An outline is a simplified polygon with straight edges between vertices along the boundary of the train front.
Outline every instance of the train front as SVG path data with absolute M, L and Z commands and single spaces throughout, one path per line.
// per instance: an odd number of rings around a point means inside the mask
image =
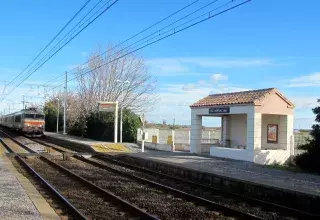
M 39 137 L 43 135 L 45 123 L 44 116 L 44 114 L 40 112 L 25 112 L 24 117 L 24 122 L 22 130 L 26 135 L 34 137 Z

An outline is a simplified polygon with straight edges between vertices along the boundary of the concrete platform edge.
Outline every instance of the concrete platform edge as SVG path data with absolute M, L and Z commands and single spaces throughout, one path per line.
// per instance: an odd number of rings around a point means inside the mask
M 244 195 L 249 194 L 253 197 L 259 199 L 264 199 L 260 196 L 283 197 L 284 201 L 289 201 L 297 204 L 294 204 L 295 208 L 299 209 L 303 206 L 306 210 L 310 208 L 311 209 L 307 211 L 313 210 L 317 210 L 320 205 L 320 196 L 307 193 L 279 187 L 253 182 L 246 180 L 234 178 L 204 171 L 185 167 L 179 165 L 164 161 L 156 160 L 158 159 L 143 158 L 140 156 L 136 156 L 133 154 L 119 155 L 119 157 L 125 158 L 129 158 L 128 162 L 129 161 L 134 163 L 139 164 L 151 169 L 155 167 L 163 172 L 173 175 L 178 175 L 186 177 L 189 179 L 192 178 L 209 182 L 212 184 L 220 184 L 226 190 L 234 190 L 235 193 L 243 194 Z
M 11 162 L 8 158 L 4 156 L 3 158 L 5 166 L 17 179 L 20 184 L 23 188 L 34 205 L 39 212 L 43 219 L 48 220 L 57 220 L 61 219 L 57 214 L 33 185 L 28 179 L 18 172 Z

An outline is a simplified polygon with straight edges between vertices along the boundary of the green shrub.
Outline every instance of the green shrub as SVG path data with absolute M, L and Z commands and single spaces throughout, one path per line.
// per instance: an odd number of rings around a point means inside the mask
M 307 151 L 295 157 L 295 162 L 297 166 L 304 170 L 317 173 L 320 173 L 320 124 L 319 126 L 320 118 L 320 106 L 317 107 L 313 109 L 314 114 L 316 114 L 316 120 L 315 118 L 316 124 L 312 125 L 312 130 L 310 134 L 312 138 L 308 139 L 306 143 L 302 145 L 301 145 L 297 148 L 303 150 Z M 318 99 L 318 103 L 320 103 L 320 99 Z

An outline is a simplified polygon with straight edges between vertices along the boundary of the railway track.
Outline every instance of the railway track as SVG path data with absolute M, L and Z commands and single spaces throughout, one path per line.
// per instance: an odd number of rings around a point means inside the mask
M 143 178 L 127 175 L 123 172 L 120 172 L 115 169 L 111 169 L 100 163 L 93 163 L 86 159 L 75 155 L 75 158 L 71 158 L 70 161 L 66 160 L 50 160 L 53 166 L 57 166 L 61 169 L 66 169 L 82 178 L 88 180 L 92 183 L 105 190 L 111 191 L 118 196 L 155 215 L 162 219 L 263 219 L 263 218 L 246 213 L 240 211 L 206 199 L 192 195 L 176 189 Z
M 46 157 L 39 154 L 36 157 L 25 159 L 21 155 L 17 154 L 15 158 L 19 164 L 36 178 L 37 180 L 42 182 L 48 190 L 58 198 L 74 219 L 159 219 L 155 216 L 151 215 L 143 210 L 118 197 L 112 193 L 95 185 L 71 171 L 59 165 Z M 28 149 L 28 147 L 9 136 L 3 132 L 1 132 L 1 139 L 3 144 L 9 153 L 15 153 L 15 151 L 9 146 L 14 144 L 11 142 L 7 144 L 6 141 L 3 141 L 3 136 L 5 135 L 22 148 Z M 37 153 L 33 150 L 29 149 L 29 153 Z
M 184 192 L 213 201 L 219 201 L 223 204 L 235 204 L 241 211 L 251 213 L 252 215 L 257 214 L 263 218 L 268 219 L 320 219 L 320 216 L 300 210 L 257 199 L 243 196 L 238 194 L 226 192 L 222 191 L 211 186 L 201 184 L 196 182 L 172 176 L 125 162 L 110 156 L 95 156 L 95 159 L 89 159 L 77 158 L 83 161 L 108 170 L 115 170 L 125 176 L 135 179 L 143 178 L 156 183 L 159 183 L 174 189 L 178 189 Z M 55 145 L 51 143 L 47 143 L 42 140 L 39 143 L 49 146 L 60 152 L 74 152 L 74 151 Z
M 103 156 L 98 156 L 88 159 L 75 155 L 70 161 L 54 161 L 57 163 L 84 178 L 90 180 L 90 182 L 114 192 L 122 198 L 126 198 L 129 201 L 147 210 L 152 213 L 156 213 L 160 217 L 166 219 L 172 219 L 172 216 L 163 216 L 162 212 L 165 208 L 158 210 L 145 204 L 141 204 L 131 199 L 135 196 L 139 198 L 139 193 L 135 190 L 135 194 L 130 196 L 130 192 L 124 190 L 126 187 L 119 184 L 129 182 L 133 180 L 167 192 L 176 195 L 197 205 L 209 207 L 215 211 L 210 218 L 220 218 L 226 216 L 230 216 L 241 219 L 319 219 L 319 216 L 298 210 L 259 200 L 244 197 L 240 195 L 222 192 L 209 186 L 204 185 L 151 170 L 121 161 L 113 157 Z M 42 140 L 35 141 L 42 145 L 49 147 L 55 151 L 63 153 L 75 153 L 75 150 L 71 150 Z M 138 185 L 129 185 L 136 189 Z M 234 204 L 240 209 L 234 209 Z M 121 188 L 120 192 L 117 191 L 117 188 Z M 144 195 L 147 190 L 143 189 Z M 107 186 L 118 186 L 113 188 Z M 145 201 L 146 197 L 140 199 Z M 104 178 L 109 175 L 109 179 Z M 195 215 L 193 212 L 188 214 Z M 180 215 L 179 217 L 188 218 Z M 152 201 L 150 197 L 148 200 Z M 172 210 L 173 206 L 170 206 Z M 207 218 L 202 216 L 201 218 Z

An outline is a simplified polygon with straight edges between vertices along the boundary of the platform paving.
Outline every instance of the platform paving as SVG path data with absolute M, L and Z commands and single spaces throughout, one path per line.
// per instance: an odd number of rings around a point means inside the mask
M 98 141 L 86 138 L 73 136 L 72 135 L 64 134 L 66 135 L 50 132 L 44 132 L 45 136 L 46 136 L 50 138 L 62 140 L 66 141 L 70 143 L 77 143 L 87 147 L 89 150 L 89 148 L 95 151 L 100 152 L 140 152 L 140 147 L 139 149 L 137 145 L 129 143 L 115 144 L 111 142 Z
M 11 220 L 12 219 L 34 220 L 43 219 L 39 212 L 22 186 L 16 177 L 13 173 L 9 171 L 5 164 L 4 158 L 0 156 L 0 219 Z
M 187 168 L 232 178 L 251 182 L 268 186 L 276 187 L 289 190 L 320 196 L 320 176 L 316 175 L 288 171 L 269 168 L 264 166 L 255 164 L 250 162 L 239 161 L 207 156 L 195 155 L 190 153 L 180 152 L 148 151 L 144 153 L 140 153 L 130 154 L 130 156 L 154 160 L 156 161 L 163 162 Z

